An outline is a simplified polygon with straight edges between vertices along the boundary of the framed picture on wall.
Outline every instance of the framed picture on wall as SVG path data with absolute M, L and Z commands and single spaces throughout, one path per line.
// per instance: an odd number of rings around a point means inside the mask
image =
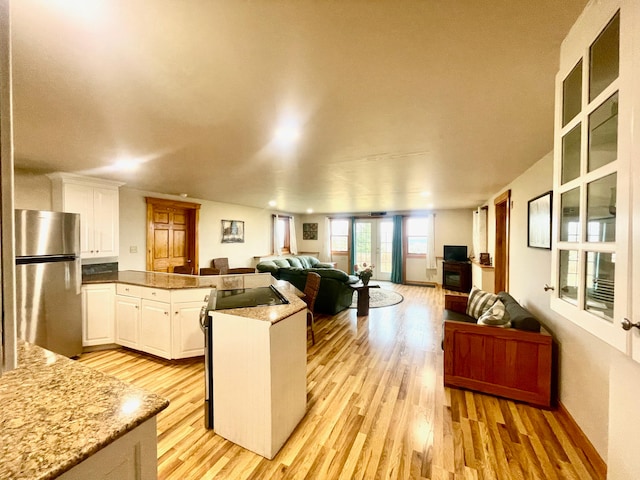
M 230 220 L 222 220 L 222 239 L 221 243 L 244 243 L 244 221 Z
M 551 249 L 551 223 L 552 201 L 552 190 L 528 201 L 528 241 L 527 246 L 532 248 Z
M 303 223 L 303 239 L 306 240 L 317 240 L 318 238 L 318 223 Z

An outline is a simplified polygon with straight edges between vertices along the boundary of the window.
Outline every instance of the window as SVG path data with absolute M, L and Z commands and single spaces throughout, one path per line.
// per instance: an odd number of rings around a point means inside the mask
M 277 229 L 274 241 L 276 242 L 277 250 L 282 254 L 286 254 L 290 253 L 290 222 L 291 218 L 287 216 L 274 216 L 275 220 L 277 217 L 277 223 L 274 225 Z
M 428 242 L 428 227 L 427 218 L 422 217 L 407 218 L 406 225 L 407 251 L 407 255 L 426 255 Z
M 331 228 L 331 248 L 332 252 L 343 253 L 347 253 L 349 249 L 349 219 L 331 219 L 330 230 Z
M 619 102 L 624 96 L 620 94 L 625 84 L 619 80 L 619 44 L 620 12 L 608 19 L 604 18 L 599 31 L 592 31 L 591 43 L 577 63 L 574 58 L 572 71 L 567 71 L 556 87 L 561 93 L 562 99 L 556 113 L 561 123 L 556 131 L 556 149 L 554 190 L 561 200 L 553 213 L 559 226 L 553 250 L 553 270 L 557 287 L 551 301 L 552 309 L 622 351 L 626 350 L 626 338 L 614 320 L 625 317 L 626 293 L 625 282 L 629 265 L 626 261 L 628 245 L 615 235 L 628 229 L 628 215 L 616 215 L 618 195 L 624 201 L 628 187 L 626 171 L 628 167 L 620 149 L 623 129 L 619 129 Z

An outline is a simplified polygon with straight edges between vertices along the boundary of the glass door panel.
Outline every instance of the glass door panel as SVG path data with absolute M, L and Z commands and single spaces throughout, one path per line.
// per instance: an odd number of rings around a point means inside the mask
M 355 227 L 355 250 L 354 255 L 356 263 L 361 264 L 366 263 L 375 266 L 372 278 L 376 280 L 390 280 L 392 265 L 391 259 L 392 255 L 393 224 L 392 220 L 380 219 L 357 219 Z
M 619 42 L 620 16 L 618 12 L 590 47 L 590 65 L 589 102 L 593 101 L 600 93 L 618 77 L 619 69 Z
M 582 93 L 582 61 L 581 59 L 571 72 L 563 82 L 563 121 L 562 125 L 564 126 L 581 111 Z

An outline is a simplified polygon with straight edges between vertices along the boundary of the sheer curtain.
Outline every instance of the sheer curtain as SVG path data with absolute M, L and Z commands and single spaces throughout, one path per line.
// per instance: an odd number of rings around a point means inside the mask
M 296 255 L 298 252 L 297 246 L 297 242 L 294 217 L 293 216 L 289 218 L 289 247 L 290 253 Z
M 392 255 L 392 259 L 391 282 L 401 284 L 403 280 L 403 253 L 402 249 L 403 241 L 403 217 L 400 215 L 395 215 L 393 219 Z
M 273 246 L 272 251 L 272 255 L 280 256 L 281 254 L 279 246 L 281 243 L 279 236 L 279 228 L 278 221 L 279 223 L 279 218 L 277 214 L 274 214 L 272 220 L 272 232 L 273 236 L 272 241 Z
M 427 269 L 433 270 L 437 268 L 435 248 L 435 214 L 432 213 L 427 216 L 427 244 L 426 259 Z
M 324 226 L 324 234 L 322 240 L 320 255 L 320 260 L 325 262 L 328 261 L 332 261 L 331 250 L 331 221 L 329 217 L 325 217 Z

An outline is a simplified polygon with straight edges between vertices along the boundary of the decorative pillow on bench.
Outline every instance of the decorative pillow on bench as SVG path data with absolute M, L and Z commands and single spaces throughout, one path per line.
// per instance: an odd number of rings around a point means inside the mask
M 477 324 L 491 326 L 506 328 L 510 327 L 510 322 L 509 313 L 505 311 L 505 306 L 499 299 L 494 304 L 479 317 Z
M 494 305 L 498 298 L 495 294 L 481 290 L 474 286 L 473 286 L 469 295 L 467 305 L 466 314 L 476 319 L 478 319 L 488 310 Z

